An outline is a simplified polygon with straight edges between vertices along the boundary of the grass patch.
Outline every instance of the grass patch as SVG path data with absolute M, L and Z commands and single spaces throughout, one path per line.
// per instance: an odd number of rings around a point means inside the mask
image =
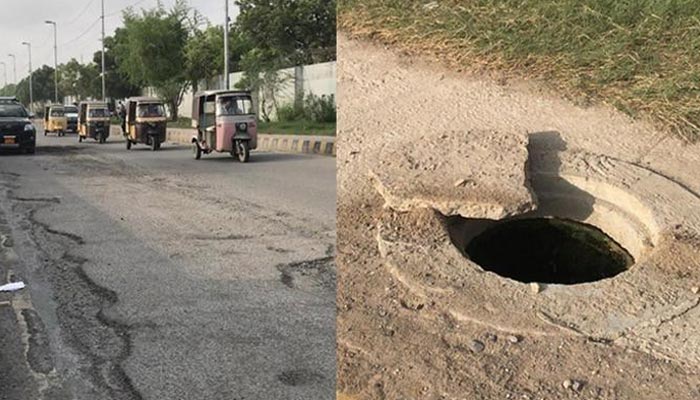
M 295 121 L 275 122 L 264 122 L 260 121 L 258 124 L 258 132 L 264 134 L 289 134 L 312 135 L 335 136 L 336 130 L 336 123 L 323 123 L 300 120 Z
M 354 36 L 375 39 L 412 53 L 436 55 L 451 68 L 495 71 L 509 76 L 539 79 L 578 102 L 605 102 L 634 117 L 648 117 L 659 125 L 690 141 L 700 139 L 700 2 L 693 0 L 560 0 L 538 1 L 508 0 L 339 0 L 339 28 Z
M 167 125 L 167 127 L 172 128 L 192 128 L 192 119 L 190 118 L 182 117 L 178 117 L 177 121 L 168 120 Z

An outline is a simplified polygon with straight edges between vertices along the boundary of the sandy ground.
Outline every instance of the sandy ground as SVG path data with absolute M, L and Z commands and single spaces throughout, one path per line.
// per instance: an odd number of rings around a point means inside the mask
M 700 329 L 700 233 L 700 145 L 688 145 L 604 106 L 581 108 L 525 81 L 502 85 L 487 77 L 452 73 L 436 65 L 339 35 L 338 256 L 338 391 L 341 398 L 362 399 L 694 399 L 700 397 L 700 341 L 695 333 Z M 617 277 L 589 284 L 532 286 L 487 273 L 462 255 L 455 245 L 454 232 L 468 231 L 472 219 L 498 219 L 527 215 L 558 215 L 597 225 L 626 247 L 637 263 Z

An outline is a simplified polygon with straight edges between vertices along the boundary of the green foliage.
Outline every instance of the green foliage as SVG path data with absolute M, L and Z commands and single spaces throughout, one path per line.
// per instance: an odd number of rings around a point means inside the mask
M 541 79 L 570 97 L 584 100 L 599 99 L 633 115 L 644 114 L 657 120 L 660 124 L 687 138 L 700 137 L 700 23 L 700 2 L 693 0 L 648 0 L 628 1 L 606 0 L 561 0 L 539 1 L 505 0 L 447 0 L 435 2 L 435 7 L 426 8 L 427 0 L 342 0 L 339 4 L 339 27 L 352 33 L 383 41 L 415 53 L 436 54 L 452 68 L 487 68 L 515 76 Z
M 335 60 L 336 27 L 336 0 L 237 0 L 240 11 L 237 21 L 240 30 L 259 50 L 280 60 L 279 63 L 285 66 L 308 64 Z
M 124 39 L 115 44 L 115 57 L 119 60 L 117 69 L 126 76 L 131 84 L 141 86 L 151 86 L 157 89 L 160 95 L 169 105 L 172 118 L 177 119 L 177 108 L 189 83 L 185 66 L 186 62 L 185 49 L 189 35 L 189 28 L 187 24 L 187 18 L 190 10 L 184 0 L 178 0 L 172 9 L 166 10 L 160 2 L 157 7 L 149 10 L 143 10 L 139 15 L 132 9 L 127 9 L 123 15 L 124 27 L 121 32 Z
M 186 76 L 196 89 L 197 83 L 201 80 L 209 81 L 216 76 L 223 73 L 223 54 L 224 38 L 223 27 L 219 26 L 208 26 L 203 30 L 196 29 L 187 42 L 184 49 L 185 57 Z
M 282 105 L 277 108 L 277 120 L 280 122 L 288 122 L 304 120 L 319 123 L 336 123 L 336 109 L 333 95 L 327 96 L 325 95 L 317 96 L 310 92 L 307 96 L 302 96 L 293 103 Z
M 328 96 L 324 95 L 319 97 L 311 93 L 304 98 L 304 114 L 307 119 L 315 122 L 328 123 L 336 123 L 336 110 L 335 99 L 333 95 Z

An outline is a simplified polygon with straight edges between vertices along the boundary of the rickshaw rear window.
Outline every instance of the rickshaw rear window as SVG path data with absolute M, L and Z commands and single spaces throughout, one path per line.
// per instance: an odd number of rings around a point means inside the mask
M 78 113 L 78 111 L 77 107 L 65 107 L 65 113 Z
M 106 109 L 102 108 L 91 108 L 89 111 L 89 117 L 107 117 L 108 113 Z
M 24 118 L 29 117 L 25 109 L 22 105 L 16 104 L 0 104 L 0 117 L 19 117 Z
M 65 115 L 65 113 L 63 109 L 52 109 L 50 112 L 50 116 L 53 117 L 61 117 Z
M 251 98 L 246 96 L 227 96 L 225 97 L 219 97 L 217 103 L 217 115 L 239 115 L 254 114 Z
M 152 103 L 154 104 L 139 104 L 137 110 L 137 116 L 145 118 L 157 117 L 161 117 L 165 116 L 165 110 L 163 104 Z

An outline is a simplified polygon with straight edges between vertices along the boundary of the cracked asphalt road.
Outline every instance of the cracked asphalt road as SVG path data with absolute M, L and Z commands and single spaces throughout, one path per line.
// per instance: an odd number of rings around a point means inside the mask
M 75 135 L 61 138 L 40 136 L 36 156 L 0 154 L 0 283 L 22 279 L 29 286 L 21 292 L 0 294 L 0 397 L 12 399 L 329 399 L 335 396 L 335 266 L 333 262 L 335 235 L 335 159 L 274 153 L 253 153 L 250 164 L 239 164 L 221 153 L 193 161 L 187 147 L 170 145 L 155 153 L 139 146 L 128 152 L 119 137 L 102 146 L 92 142 L 78 144 Z

